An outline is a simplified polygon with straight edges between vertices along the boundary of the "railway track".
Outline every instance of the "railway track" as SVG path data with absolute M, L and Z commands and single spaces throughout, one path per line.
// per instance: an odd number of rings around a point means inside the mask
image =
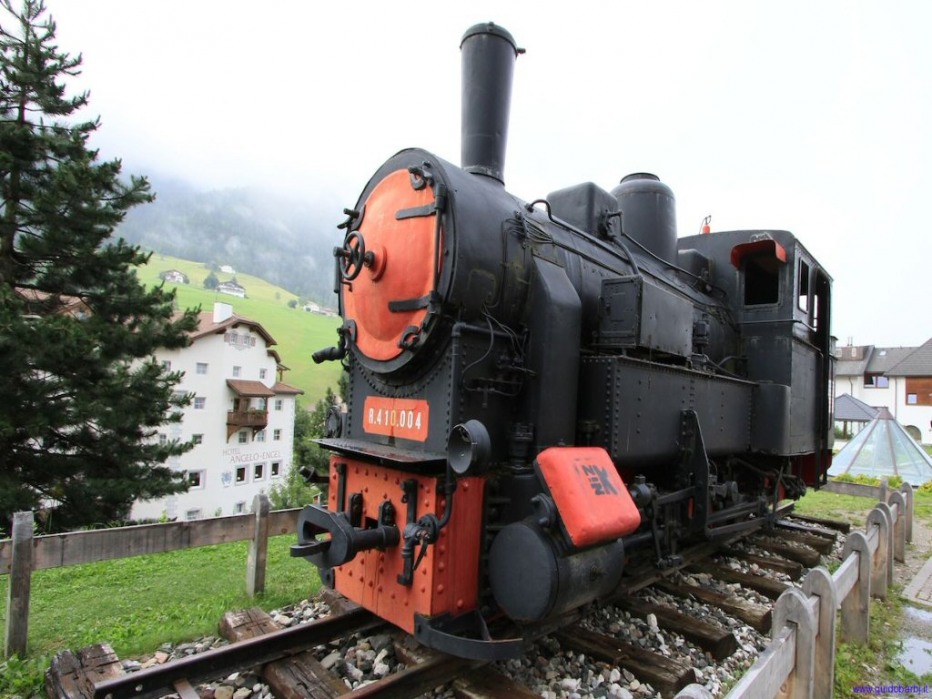
M 840 532 L 821 522 L 784 519 L 775 530 L 696 547 L 682 553 L 682 565 L 663 572 L 648 564 L 633 567 L 626 577 L 625 591 L 583 618 L 571 617 L 560 629 L 538 641 L 522 660 L 490 664 L 456 658 L 420 647 L 369 612 L 338 597 L 329 598 L 330 615 L 282 630 L 267 613 L 255 609 L 226 614 L 220 628 L 230 645 L 126 674 L 119 659 L 106 644 L 57 655 L 47 675 L 47 693 L 55 699 L 140 699 L 173 695 L 185 699 L 223 699 L 216 679 L 261 666 L 263 682 L 273 696 L 288 699 L 303 697 L 416 697 L 442 686 L 447 696 L 483 699 L 534 697 L 674 696 L 680 689 L 712 673 L 738 655 L 748 666 L 766 641 L 773 601 L 809 568 L 841 548 Z M 243 690 L 238 697 L 255 696 Z

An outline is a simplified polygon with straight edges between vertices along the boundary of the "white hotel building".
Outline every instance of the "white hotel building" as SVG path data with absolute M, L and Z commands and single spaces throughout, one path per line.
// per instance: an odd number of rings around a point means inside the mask
M 176 470 L 185 471 L 191 485 L 186 493 L 134 503 L 131 516 L 135 519 L 192 519 L 241 513 L 250 511 L 254 496 L 280 482 L 292 464 L 295 397 L 303 391 L 280 381 L 285 368 L 273 348 L 275 341 L 258 322 L 235 315 L 230 305 L 216 302 L 213 313 L 201 313 L 199 327 L 191 334 L 192 344 L 184 349 L 159 351 L 155 356 L 174 371 L 183 371 L 184 375 L 176 390 L 194 395 L 191 404 L 185 408 L 182 421 L 164 426 L 159 438 L 194 442 L 195 446 L 184 455 L 170 459 L 167 465 Z

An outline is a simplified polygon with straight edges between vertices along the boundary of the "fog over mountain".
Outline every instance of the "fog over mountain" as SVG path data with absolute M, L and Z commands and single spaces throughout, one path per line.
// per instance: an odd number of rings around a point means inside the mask
M 148 178 L 156 195 L 155 202 L 132 209 L 116 232 L 128 241 L 159 253 L 217 265 L 229 265 L 240 272 L 255 275 L 300 295 L 328 305 L 334 305 L 332 248 L 340 243 L 341 234 L 335 227 L 340 221 L 341 210 L 318 202 L 305 201 L 255 189 L 200 190 L 178 179 L 155 176 Z

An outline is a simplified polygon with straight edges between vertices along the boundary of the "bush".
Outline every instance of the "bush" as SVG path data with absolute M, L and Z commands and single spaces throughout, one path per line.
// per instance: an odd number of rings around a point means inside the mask
M 332 390 L 328 388 L 323 399 L 317 402 L 311 411 L 306 411 L 300 403 L 296 407 L 294 434 L 293 464 L 284 482 L 271 488 L 269 492 L 269 497 L 272 509 L 286 509 L 303 506 L 311 502 L 324 491 L 325 487 L 307 483 L 304 474 L 326 477 L 329 469 L 329 455 L 313 441 L 325 435 L 327 418 L 331 410 L 338 402 Z
M 26 659 L 21 659 L 16 655 L 0 663 L 0 696 L 9 697 L 36 697 L 43 696 L 44 674 L 51 661 L 49 657 L 42 656 Z
M 841 474 L 832 478 L 835 482 L 850 483 L 878 487 L 881 485 L 882 479 L 878 477 L 873 477 L 861 474 L 862 475 Z M 899 488 L 903 483 L 902 477 L 898 476 L 891 476 L 887 478 L 889 488 Z
M 271 510 L 280 510 L 301 507 L 315 501 L 322 491 L 316 485 L 308 484 L 301 473 L 301 469 L 295 463 L 289 471 L 284 481 L 271 487 L 268 494 Z

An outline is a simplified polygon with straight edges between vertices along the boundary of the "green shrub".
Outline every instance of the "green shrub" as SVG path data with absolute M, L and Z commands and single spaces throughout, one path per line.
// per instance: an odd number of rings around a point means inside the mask
M 17 656 L 0 663 L 0 697 L 38 697 L 43 696 L 44 680 L 44 674 L 51 661 L 49 657 L 44 656 L 22 659 Z
M 859 475 L 841 474 L 832 478 L 835 482 L 850 483 L 878 487 L 881 485 L 882 479 L 878 477 L 873 477 L 861 474 Z M 903 483 L 902 477 L 898 476 L 891 476 L 887 478 L 889 488 L 899 488 Z

